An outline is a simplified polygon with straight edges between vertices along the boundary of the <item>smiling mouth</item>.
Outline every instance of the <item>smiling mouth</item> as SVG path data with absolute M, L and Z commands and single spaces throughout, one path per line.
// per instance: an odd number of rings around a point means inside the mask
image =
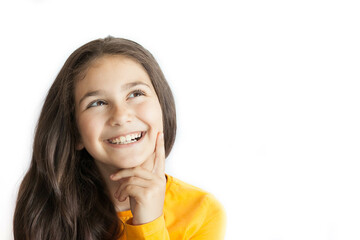
M 133 143 L 138 141 L 147 133 L 145 132 L 137 132 L 139 133 L 128 134 L 128 135 L 116 137 L 117 138 L 107 139 L 106 141 L 111 144 L 123 145 Z

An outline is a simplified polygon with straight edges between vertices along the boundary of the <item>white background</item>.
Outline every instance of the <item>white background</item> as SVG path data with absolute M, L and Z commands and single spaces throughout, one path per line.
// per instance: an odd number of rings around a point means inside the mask
M 313 240 L 360 239 L 360 81 L 360 9 L 358 1 L 336 0 L 268 1 L 264 0 L 232 1 L 60 1 L 19 1 L 1 1 L 0 6 L 0 86 L 1 90 L 0 145 L 0 239 L 11 239 L 12 218 L 18 187 L 30 161 L 34 129 L 46 93 L 65 60 L 79 46 L 91 40 L 110 35 L 135 40 L 151 51 L 161 66 L 175 94 L 178 118 L 178 137 L 174 148 L 167 162 L 167 173 L 213 193 L 224 205 L 228 218 L 226 239 Z

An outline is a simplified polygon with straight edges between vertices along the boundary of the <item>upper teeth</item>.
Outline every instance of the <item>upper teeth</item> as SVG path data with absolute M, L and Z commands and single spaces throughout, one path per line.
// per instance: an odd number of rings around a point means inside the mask
M 135 138 L 137 138 L 141 136 L 141 133 L 138 133 L 134 134 L 130 134 L 125 136 L 121 136 L 117 138 L 110 140 L 112 139 L 107 140 L 111 143 L 120 144 L 118 143 L 122 144 L 129 143 L 136 141 Z

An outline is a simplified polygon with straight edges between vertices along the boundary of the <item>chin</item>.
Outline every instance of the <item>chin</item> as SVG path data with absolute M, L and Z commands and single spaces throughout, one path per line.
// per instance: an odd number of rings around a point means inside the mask
M 142 165 L 145 161 L 145 159 L 142 159 L 136 158 L 134 159 L 127 159 L 126 161 L 122 161 L 115 164 L 117 168 L 122 169 L 128 168 L 132 168 Z

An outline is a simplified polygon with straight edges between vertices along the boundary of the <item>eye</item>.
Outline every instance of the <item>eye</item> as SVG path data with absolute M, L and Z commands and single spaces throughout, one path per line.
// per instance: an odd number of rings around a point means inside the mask
M 102 100 L 97 100 L 92 102 L 86 107 L 88 108 L 95 107 L 99 106 L 106 105 L 106 102 Z
M 128 98 L 132 98 L 142 96 L 146 95 L 145 94 L 145 92 L 141 90 L 136 90 L 132 92 L 128 97 Z

